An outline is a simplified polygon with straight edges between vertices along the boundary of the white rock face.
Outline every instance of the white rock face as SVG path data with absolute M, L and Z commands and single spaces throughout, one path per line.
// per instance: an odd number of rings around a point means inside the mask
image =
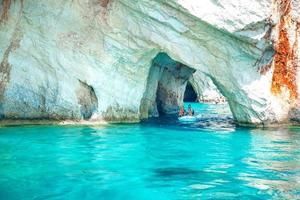
M 187 0 L 80 0 L 76 1 L 66 0 L 39 1 L 29 0 L 0 0 L 0 114 L 2 119 L 87 119 L 97 121 L 138 121 L 142 118 L 155 115 L 157 106 L 158 82 L 168 86 L 168 95 L 177 89 L 181 95 L 188 78 L 174 73 L 175 68 L 162 67 L 171 72 L 153 72 L 151 68 L 153 60 L 159 53 L 165 53 L 182 66 L 204 73 L 209 76 L 220 92 L 227 98 L 235 119 L 241 123 L 269 124 L 299 119 L 298 109 L 299 77 L 297 68 L 299 64 L 298 56 L 299 52 L 299 2 L 295 0 L 288 1 L 254 0 L 205 0 L 201 1 Z M 161 107 L 166 113 L 182 103 L 180 95 L 175 98 L 164 97 L 160 100 L 168 99 Z M 145 103 L 145 97 L 152 99 Z M 171 80 L 170 86 L 164 81 Z M 181 68 L 177 71 L 187 72 Z M 286 55 L 282 49 L 286 49 Z
M 225 103 L 226 101 L 225 97 L 221 94 L 210 78 L 204 74 L 198 71 L 197 71 L 193 74 L 194 75 L 190 77 L 189 82 L 197 95 L 197 100 L 200 102 L 219 103 Z
M 153 59 L 148 78 L 146 89 L 142 98 L 140 110 L 142 118 L 155 117 L 166 114 L 176 114 L 178 111 L 178 106 L 182 106 L 187 82 L 193 74 L 195 70 L 173 60 L 165 53 L 160 53 Z

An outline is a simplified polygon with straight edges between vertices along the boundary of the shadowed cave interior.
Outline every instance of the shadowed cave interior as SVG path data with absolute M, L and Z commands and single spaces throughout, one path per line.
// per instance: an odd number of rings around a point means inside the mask
M 183 105 L 184 98 L 194 101 L 197 96 L 194 90 L 189 87 L 192 87 L 187 85 L 189 79 L 195 71 L 194 69 L 174 60 L 169 56 L 165 53 L 160 53 L 153 59 L 152 63 L 147 81 L 147 86 L 142 100 L 140 109 L 141 113 L 141 118 L 157 117 L 163 115 L 176 114 L 179 106 Z M 186 88 L 188 90 L 186 96 L 185 94 Z
M 186 102 L 197 102 L 197 94 L 194 89 L 190 82 L 188 80 L 184 94 L 184 98 L 183 101 Z

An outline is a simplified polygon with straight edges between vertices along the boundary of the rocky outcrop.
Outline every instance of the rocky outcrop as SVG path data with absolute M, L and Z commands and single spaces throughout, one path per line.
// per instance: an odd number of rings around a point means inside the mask
M 206 0 L 202 1 L 186 0 L 172 0 L 168 1 L 148 0 L 131 1 L 127 0 L 81 0 L 77 1 L 65 0 L 41 1 L 2 0 L 0 10 L 0 115 L 2 119 L 71 119 L 75 120 L 86 119 L 98 121 L 138 121 L 142 118 L 156 116 L 158 112 L 171 113 L 182 103 L 182 95 L 187 81 L 195 71 L 206 75 L 227 100 L 237 122 L 268 125 L 288 122 L 299 119 L 299 80 L 298 76 L 299 56 L 299 2 L 295 0 L 255 0 L 250 2 L 245 0 Z M 153 60 L 161 53 L 168 56 L 172 61 L 178 64 L 173 67 L 153 67 Z M 77 94 L 81 90 L 88 100 Z
M 78 102 L 80 106 L 80 111 L 83 118 L 83 119 L 87 120 L 91 118 L 93 113 L 97 111 L 98 105 L 98 100 L 94 90 L 93 87 L 90 86 L 83 82 L 79 81 L 80 83 L 80 87 L 76 90 Z
M 300 3 L 297 1 L 277 0 L 273 11 L 274 15 L 274 21 L 277 20 L 274 29 L 272 38 L 274 43 L 275 53 L 273 61 L 271 65 L 273 70 L 272 82 L 271 91 L 275 96 L 283 101 L 282 104 L 286 106 L 286 110 L 288 110 L 288 115 L 285 115 L 292 121 L 299 121 L 299 87 L 299 76 L 298 69 L 300 61 L 299 60 L 300 47 L 299 45 L 300 23 L 300 16 L 299 11 L 300 7 Z
M 216 103 L 225 103 L 226 101 L 225 97 L 221 94 L 210 78 L 204 74 L 198 71 L 194 73 L 192 77 L 190 77 L 189 82 L 191 85 L 197 96 L 197 101 L 201 102 Z
M 166 114 L 174 114 L 178 112 L 178 107 L 183 105 L 184 94 L 188 80 L 192 75 L 195 71 L 195 70 L 184 65 L 171 59 L 167 54 L 163 53 L 159 53 L 154 59 L 151 66 L 148 78 L 145 92 L 141 102 L 141 118 L 155 117 Z

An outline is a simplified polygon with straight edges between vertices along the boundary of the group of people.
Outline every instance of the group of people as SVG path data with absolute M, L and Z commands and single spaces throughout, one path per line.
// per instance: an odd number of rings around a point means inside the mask
M 188 111 L 185 110 L 184 106 L 181 106 L 179 110 L 179 117 L 188 116 L 193 116 L 194 114 L 194 110 L 192 108 L 190 104 L 188 106 Z

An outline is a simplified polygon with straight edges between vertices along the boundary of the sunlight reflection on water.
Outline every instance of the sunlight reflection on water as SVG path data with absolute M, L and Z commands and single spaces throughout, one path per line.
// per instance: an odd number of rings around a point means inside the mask
M 218 118 L 218 106 L 210 105 L 193 105 L 196 111 L 203 117 L 199 122 L 192 124 L 180 123 L 176 117 L 169 117 L 154 119 L 138 124 L 124 125 L 120 124 L 103 127 L 69 127 L 41 126 L 0 128 L 0 199 L 171 199 L 299 199 L 300 191 L 300 132 L 299 128 L 263 129 L 243 128 L 235 126 L 229 113 L 225 113 L 223 108 L 219 108 L 222 113 Z

